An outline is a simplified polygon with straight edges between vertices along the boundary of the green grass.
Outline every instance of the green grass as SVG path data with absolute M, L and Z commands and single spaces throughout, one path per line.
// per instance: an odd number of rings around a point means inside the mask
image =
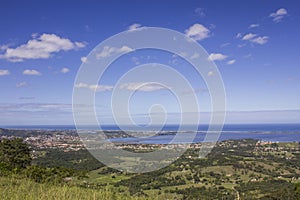
M 46 184 L 42 184 L 36 183 L 28 179 L 20 179 L 12 178 L 0 177 L 0 199 L 3 200 L 78 200 L 103 200 L 111 200 L 126 199 L 130 200 L 155 199 L 159 199 L 154 196 L 144 197 L 133 197 L 122 193 L 122 195 L 112 191 L 109 187 L 105 187 L 100 189 L 89 189 L 65 184 L 60 186 L 56 185 Z

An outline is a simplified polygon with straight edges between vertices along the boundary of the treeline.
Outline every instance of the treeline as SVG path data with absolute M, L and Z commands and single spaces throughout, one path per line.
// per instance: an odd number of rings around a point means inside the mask
M 43 149 L 44 155 L 38 155 L 36 159 L 34 159 L 32 163 L 35 165 L 47 167 L 57 167 L 57 166 L 76 170 L 85 171 L 91 171 L 102 167 L 105 166 L 101 163 L 89 153 L 86 149 L 82 149 L 77 151 L 70 151 L 66 152 L 60 149 L 45 149 L 44 151 Z
M 86 172 L 64 167 L 48 167 L 36 165 L 32 165 L 32 160 L 30 147 L 20 138 L 15 138 L 11 139 L 0 139 L 0 176 L 10 176 L 24 178 L 29 178 L 35 181 L 40 183 L 45 182 L 53 182 L 57 183 L 62 182 L 69 180 L 71 177 L 82 178 L 86 176 Z
M 265 180 L 267 181 L 258 182 L 254 182 L 242 183 L 236 188 L 239 192 L 242 199 L 248 200 L 257 198 L 252 196 L 253 191 L 259 191 L 259 193 L 264 194 L 266 194 L 260 199 L 268 199 L 285 200 L 289 199 L 290 200 L 299 200 L 300 198 L 300 183 L 293 184 L 289 182 L 282 180 Z

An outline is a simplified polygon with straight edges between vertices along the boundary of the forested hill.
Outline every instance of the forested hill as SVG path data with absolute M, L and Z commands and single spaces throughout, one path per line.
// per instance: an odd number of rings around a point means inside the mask
M 29 135 L 25 134 L 23 130 L 12 130 L 8 129 L 0 128 L 0 136 L 5 136 L 9 137 L 10 136 L 21 137 L 25 137 Z
M 17 129 L 10 129 L 0 128 L 0 137 L 2 136 L 11 137 L 19 137 L 24 138 L 32 136 L 45 135 L 53 135 L 57 134 L 66 135 L 77 135 L 76 131 L 72 130 L 63 130 L 65 131 L 59 130 L 31 130 L 23 129 L 25 130 Z

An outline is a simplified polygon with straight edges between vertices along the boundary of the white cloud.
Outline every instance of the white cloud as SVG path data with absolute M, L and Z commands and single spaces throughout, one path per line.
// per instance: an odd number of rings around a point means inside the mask
M 230 60 L 226 63 L 229 65 L 231 65 L 235 63 L 237 61 L 234 59 L 232 60 Z
M 246 40 L 251 42 L 254 43 L 262 45 L 268 42 L 269 37 L 267 36 L 258 36 L 257 34 L 249 33 L 245 35 L 244 35 L 242 39 L 242 40 Z
M 62 68 L 60 72 L 64 74 L 69 72 L 70 70 L 70 69 L 65 67 L 63 68 Z
M 211 30 L 216 28 L 216 25 L 214 24 L 210 24 L 209 26 L 209 30 L 210 28 Z
M 76 84 L 75 87 L 78 88 L 85 88 L 95 91 L 111 91 L 113 88 L 113 86 L 109 85 L 91 85 L 84 83 L 81 82 L 81 83 Z
M 251 40 L 251 42 L 256 43 L 262 45 L 268 42 L 268 38 L 270 37 L 264 36 L 260 37 L 257 37 Z
M 250 28 L 255 28 L 261 26 L 258 24 L 252 24 L 247 28 L 252 29 Z
M 39 71 L 35 70 L 31 70 L 27 69 L 23 71 L 23 75 L 33 75 L 38 76 L 42 75 Z
M 153 82 L 134 82 L 132 83 L 126 83 L 121 85 L 120 88 L 120 89 L 124 89 L 133 91 L 137 91 L 150 92 L 159 90 L 168 89 L 168 88 L 162 86 L 157 83 Z
M 21 83 L 17 83 L 16 86 L 18 88 L 27 86 L 27 82 L 19 82 Z
M 199 58 L 201 56 L 197 53 L 195 53 L 189 58 L 194 59 Z
M 90 86 L 88 84 L 84 83 L 81 82 L 81 83 L 76 84 L 75 87 L 78 88 L 87 88 Z
M 219 60 L 223 60 L 227 58 L 227 56 L 223 54 L 219 53 L 211 53 L 208 58 L 208 60 L 213 61 Z
M 113 88 L 113 86 L 109 85 L 91 85 L 90 84 L 89 89 L 97 91 L 111 91 Z
M 129 32 L 130 31 L 135 31 L 139 29 L 144 28 L 141 24 L 136 23 L 131 25 L 128 27 Z
M 241 38 L 242 36 L 241 32 L 240 34 L 239 32 L 236 36 L 236 38 Z
M 250 40 L 257 36 L 257 34 L 249 33 L 245 35 L 244 35 L 242 39 L 243 40 Z
M 209 76 L 213 76 L 214 74 L 214 72 L 213 71 L 209 71 L 207 75 Z
M 35 111 L 47 110 L 58 109 L 65 109 L 71 111 L 72 107 L 72 105 L 70 104 L 60 104 L 52 103 L 48 104 L 40 103 L 25 103 L 23 104 L 0 104 L 0 109 L 4 111 L 6 110 L 15 111 L 25 112 L 28 111 L 30 112 Z
M 224 43 L 219 46 L 222 48 L 223 48 L 232 44 L 228 42 L 226 43 Z
M 101 52 L 97 54 L 96 53 L 96 58 L 99 59 L 111 56 L 112 54 L 119 53 L 124 53 L 133 51 L 133 49 L 127 46 L 123 46 L 120 48 L 105 46 Z
M 86 45 L 86 43 L 82 42 L 74 42 L 75 46 L 74 48 L 84 48 Z
M 1 55 L 0 54 L 0 58 L 6 59 L 13 62 L 20 62 L 25 60 L 26 59 L 46 59 L 50 57 L 53 53 L 56 53 L 62 51 L 68 51 L 74 49 L 83 48 L 85 45 L 85 43 L 79 42 L 72 42 L 71 40 L 64 38 L 62 38 L 54 34 L 47 34 L 45 33 L 37 37 L 34 35 L 33 39 L 29 40 L 26 44 L 21 45 L 15 48 L 6 48 L 5 53 Z
M 181 52 L 178 54 L 182 57 L 187 57 L 188 55 L 188 53 L 186 52 Z
M 272 20 L 277 23 L 281 21 L 284 17 L 284 16 L 288 14 L 287 10 L 283 8 L 278 9 L 275 13 L 272 13 L 268 16 L 274 19 Z
M 8 48 L 10 47 L 7 45 L 0 45 L 0 51 L 3 51 L 7 49 Z
M 32 33 L 31 36 L 32 38 L 36 38 L 40 35 L 37 33 Z
M 196 8 L 194 11 L 197 15 L 201 17 L 205 17 L 206 15 L 203 8 Z
M 140 63 L 140 59 L 137 57 L 133 57 L 131 58 L 132 62 L 134 62 L 135 65 L 139 65 Z
M 8 70 L 6 70 L 0 69 L 0 76 L 10 75 L 10 71 Z
M 87 57 L 81 57 L 81 61 L 82 63 L 86 63 L 87 61 Z
M 206 28 L 206 27 L 201 24 L 200 24 L 197 23 L 193 25 L 186 30 L 185 31 L 186 36 L 187 36 L 194 39 L 195 40 L 199 41 L 209 37 L 210 36 L 209 33 L 210 35 L 210 30 Z

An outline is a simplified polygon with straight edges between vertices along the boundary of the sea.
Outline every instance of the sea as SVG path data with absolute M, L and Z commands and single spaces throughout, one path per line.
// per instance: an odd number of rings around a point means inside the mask
M 220 134 L 217 138 L 218 141 L 228 140 L 231 139 L 235 140 L 242 139 L 257 139 L 262 141 L 283 142 L 300 142 L 300 124 L 225 124 Z M 116 142 L 134 143 L 145 144 L 167 144 L 171 142 L 174 138 L 175 134 L 179 127 L 179 125 L 165 125 L 159 130 L 165 134 L 160 134 L 149 137 L 138 138 L 134 137 L 118 138 L 110 139 L 111 141 Z M 17 129 L 38 130 L 76 130 L 75 125 L 36 125 L 34 126 L 2 126 L 1 128 Z M 191 131 L 192 127 L 187 125 L 188 126 L 182 126 L 180 130 L 183 130 L 186 137 L 195 136 L 192 142 L 196 143 L 205 141 L 205 139 L 210 132 L 207 132 L 209 125 L 199 125 L 198 128 L 197 133 Z M 152 131 L 157 129 L 156 127 L 138 126 L 140 127 L 124 126 L 121 128 L 131 131 Z M 113 131 L 119 131 L 122 129 L 116 125 L 103 125 L 100 130 Z M 88 126 L 87 129 L 99 130 L 99 127 L 92 127 Z M 173 134 L 166 134 L 168 132 Z

